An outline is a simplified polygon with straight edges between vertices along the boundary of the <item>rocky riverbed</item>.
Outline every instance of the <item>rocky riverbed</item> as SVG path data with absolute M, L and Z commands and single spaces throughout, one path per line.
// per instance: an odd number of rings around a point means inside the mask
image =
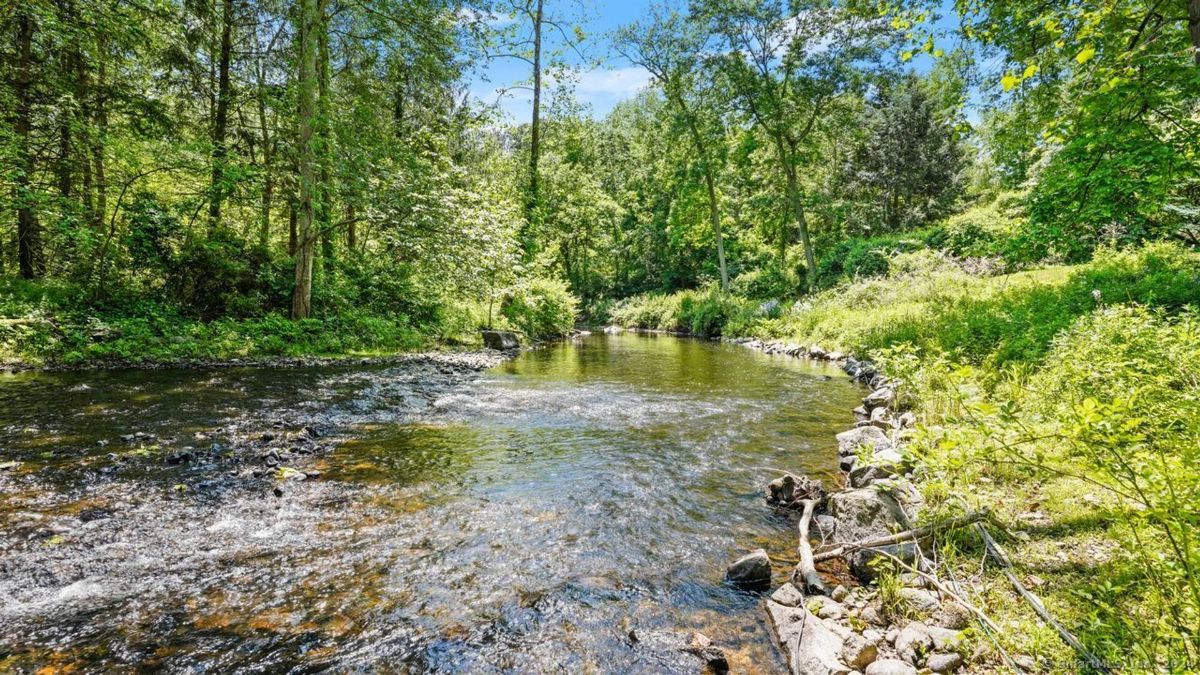
M 842 481 L 828 493 L 818 481 L 790 474 L 778 478 L 765 488 L 768 505 L 777 510 L 794 510 L 802 500 L 813 500 L 818 504 L 810 537 L 820 547 L 847 545 L 847 552 L 819 568 L 829 583 L 811 589 L 799 575 L 776 589 L 764 600 L 764 608 L 791 673 L 806 675 L 914 675 L 919 672 L 952 673 L 961 669 L 971 656 L 966 632 L 972 618 L 968 608 L 949 597 L 930 574 L 929 551 L 922 551 L 918 540 L 860 549 L 848 545 L 910 529 L 924 504 L 903 446 L 916 420 L 912 413 L 899 410 L 895 387 L 868 362 L 813 346 L 739 339 L 737 343 L 758 351 L 835 362 L 870 391 L 854 411 L 858 423 L 836 436 Z M 731 564 L 726 576 L 733 584 L 759 586 L 771 583 L 771 562 L 764 551 L 758 551 Z M 885 588 L 877 584 L 878 574 L 885 568 L 890 576 Z

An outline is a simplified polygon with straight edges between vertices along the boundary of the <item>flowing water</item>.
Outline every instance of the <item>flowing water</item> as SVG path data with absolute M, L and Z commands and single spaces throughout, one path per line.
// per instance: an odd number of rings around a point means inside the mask
M 528 352 L 483 372 L 436 364 L 378 366 L 21 374 L 0 379 L 0 463 L 0 595 L 0 670 L 228 672 L 695 672 L 695 663 L 650 649 L 635 636 L 660 630 L 701 631 L 726 649 L 735 672 L 774 672 L 781 669 L 755 597 L 725 587 L 724 565 L 751 548 L 766 547 L 778 561 L 792 557 L 793 523 L 767 509 L 760 490 L 779 468 L 829 475 L 836 467 L 833 434 L 851 422 L 859 390 L 830 366 L 704 341 L 666 337 L 592 335 L 581 340 Z M 279 479 L 277 463 L 321 474 L 304 481 Z M 778 562 L 777 581 L 790 565 Z

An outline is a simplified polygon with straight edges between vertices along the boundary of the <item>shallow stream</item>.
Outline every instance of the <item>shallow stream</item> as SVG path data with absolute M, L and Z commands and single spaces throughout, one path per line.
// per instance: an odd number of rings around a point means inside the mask
M 849 425 L 860 391 L 831 366 L 705 341 L 666 337 L 601 334 L 533 351 L 482 372 L 434 364 L 276 369 L 266 368 L 21 374 L 0 378 L 0 466 L 0 553 L 0 671 L 33 671 L 46 666 L 78 671 L 265 672 L 694 672 L 694 664 L 646 648 L 630 632 L 700 630 L 726 649 L 735 672 L 776 672 L 782 668 L 755 598 L 722 585 L 724 565 L 751 548 L 766 547 L 779 562 L 792 557 L 792 522 L 771 514 L 760 492 L 777 468 L 831 475 L 837 466 L 833 434 Z M 307 481 L 277 478 L 281 465 L 314 473 Z

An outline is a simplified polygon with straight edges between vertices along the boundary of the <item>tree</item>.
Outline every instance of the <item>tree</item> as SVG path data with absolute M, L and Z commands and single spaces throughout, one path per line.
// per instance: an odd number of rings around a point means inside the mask
M 645 25 L 634 23 L 619 30 L 615 38 L 615 47 L 626 59 L 650 72 L 686 128 L 704 174 L 710 221 L 716 244 L 722 291 L 729 293 L 729 278 L 716 183 L 712 134 L 708 128 L 702 129 L 700 102 L 705 97 L 699 90 L 698 80 L 704 75 L 699 71 L 707 38 L 699 25 L 659 5 L 653 9 L 651 21 Z
M 318 142 L 315 132 L 317 109 L 319 32 L 323 27 L 320 0 L 299 0 L 297 10 L 298 116 L 297 158 L 299 181 L 298 218 L 298 237 L 295 266 L 295 279 L 291 311 L 292 319 L 305 319 L 311 315 L 312 276 L 315 241 L 318 235 L 314 226 L 314 203 Z
M 951 120 L 940 118 L 934 109 L 934 104 L 921 81 L 910 75 L 898 85 L 884 88 L 864 120 L 867 136 L 858 146 L 848 166 L 850 188 L 857 198 L 868 204 L 868 219 L 859 225 L 863 231 L 873 231 L 877 222 L 883 231 L 895 231 L 928 224 L 947 215 L 959 191 L 959 175 L 963 162 Z
M 825 115 L 829 115 L 838 96 L 864 85 L 862 70 L 880 55 L 889 33 L 882 24 L 819 0 L 788 4 L 787 10 L 778 0 L 760 3 L 753 0 L 706 0 L 700 8 L 722 43 L 716 59 L 728 82 L 734 100 L 751 122 L 764 134 L 773 148 L 789 206 L 804 250 L 808 289 L 815 288 L 816 261 L 806 209 L 807 196 L 799 174 L 808 160 L 812 136 Z M 786 267 L 783 258 L 785 240 L 780 239 L 780 268 Z
M 514 18 L 514 23 L 500 28 L 496 37 L 496 47 L 486 53 L 488 59 L 514 59 L 525 62 L 531 69 L 529 84 L 512 87 L 530 90 L 532 98 L 530 118 L 527 186 L 524 211 L 526 224 L 520 236 L 527 261 L 533 258 L 537 248 L 536 234 L 541 218 L 540 172 L 539 167 L 542 150 L 542 110 L 543 78 L 546 67 L 546 56 L 555 61 L 564 49 L 570 49 L 582 58 L 579 48 L 585 37 L 580 29 L 567 27 L 564 18 L 548 11 L 544 0 L 505 0 L 496 7 L 496 13 Z M 554 32 L 560 43 L 550 55 L 545 54 L 547 28 Z

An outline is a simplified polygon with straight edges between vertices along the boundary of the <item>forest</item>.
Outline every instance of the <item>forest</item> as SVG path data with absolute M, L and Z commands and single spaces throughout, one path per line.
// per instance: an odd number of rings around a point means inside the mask
M 922 488 L 934 514 L 982 504 L 1010 523 L 1037 513 L 1035 540 L 1013 538 L 1010 554 L 1037 562 L 1047 604 L 1101 659 L 1183 671 L 1200 663 L 1200 469 L 1200 253 L 1200 1 L 1191 0 L 697 0 L 638 5 L 629 22 L 592 32 L 605 7 L 569 0 L 9 0 L 0 13 L 0 361 L 13 367 L 113 365 L 247 357 L 384 355 L 441 346 L 478 345 L 480 328 L 512 329 L 529 345 L 608 325 L 709 337 L 772 339 L 873 357 L 920 419 L 911 452 L 926 472 Z M 580 92 L 584 77 L 610 69 L 637 71 L 647 84 L 601 113 Z M 1047 628 L 1013 617 L 1014 629 L 988 648 L 1060 659 L 1071 652 Z M 1002 583 L 985 581 L 978 602 L 1007 619 L 1016 612 Z M 970 545 L 951 540 L 944 555 L 970 573 Z M 519 74 L 512 82 L 490 80 L 498 63 Z M 516 94 L 518 114 L 499 100 Z

